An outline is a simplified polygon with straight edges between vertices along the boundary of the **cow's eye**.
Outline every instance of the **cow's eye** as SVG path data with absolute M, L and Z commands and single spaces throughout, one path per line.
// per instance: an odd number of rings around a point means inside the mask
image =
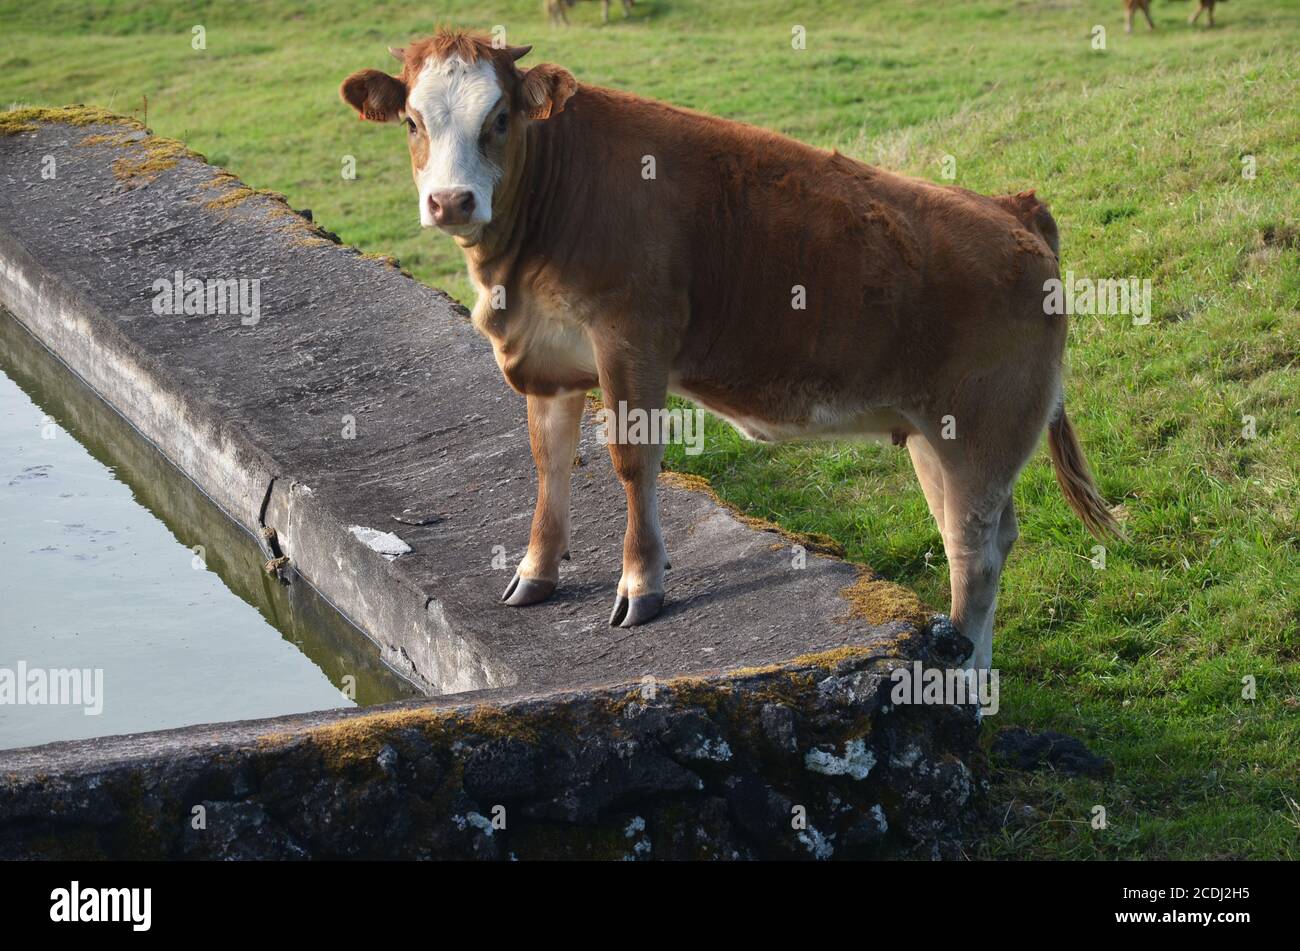
M 405 120 L 405 123 L 408 129 L 408 134 L 413 135 L 418 131 L 414 122 L 411 118 L 407 117 Z
M 509 113 L 503 110 L 497 117 L 494 123 L 494 131 L 498 134 L 504 134 L 508 128 L 509 120 Z

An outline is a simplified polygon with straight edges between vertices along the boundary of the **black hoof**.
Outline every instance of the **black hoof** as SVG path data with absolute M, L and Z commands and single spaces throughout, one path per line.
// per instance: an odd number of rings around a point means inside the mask
M 618 596 L 609 622 L 611 626 L 632 627 L 648 622 L 661 612 L 665 597 L 661 592 L 629 598 Z
M 527 606 L 544 601 L 550 597 L 556 589 L 556 582 L 539 579 L 532 579 L 520 576 L 517 571 L 514 577 L 502 596 L 502 601 L 511 606 Z

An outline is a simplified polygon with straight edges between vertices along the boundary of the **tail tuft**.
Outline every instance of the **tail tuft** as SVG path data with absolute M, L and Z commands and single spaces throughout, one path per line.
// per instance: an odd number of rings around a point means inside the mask
M 1057 480 L 1068 504 L 1092 534 L 1099 539 L 1113 538 L 1123 540 L 1126 536 L 1122 527 L 1097 489 L 1077 436 L 1062 405 L 1058 414 L 1048 426 L 1048 438 L 1050 453 Z

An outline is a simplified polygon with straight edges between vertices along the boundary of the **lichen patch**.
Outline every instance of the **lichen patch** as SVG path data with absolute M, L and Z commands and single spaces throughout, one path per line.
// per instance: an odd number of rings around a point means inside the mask
M 811 771 L 831 776 L 844 775 L 856 780 L 866 779 L 876 762 L 876 756 L 866 745 L 865 741 L 859 738 L 848 740 L 845 744 L 844 756 L 837 756 L 833 752 L 818 748 L 808 751 L 805 756 L 805 767 Z
M 849 604 L 849 617 L 863 619 L 874 625 L 879 625 L 894 621 L 907 621 L 921 627 L 928 623 L 933 611 L 924 604 L 916 593 L 907 588 L 879 577 L 869 569 L 862 569 L 856 582 L 841 590 L 840 596 Z
M 37 130 L 40 123 L 58 123 L 76 126 L 101 125 L 114 125 L 140 131 L 148 131 L 144 125 L 136 120 L 116 114 L 98 107 L 76 104 L 57 108 L 37 107 L 22 107 L 0 112 L 0 135 L 9 135 Z

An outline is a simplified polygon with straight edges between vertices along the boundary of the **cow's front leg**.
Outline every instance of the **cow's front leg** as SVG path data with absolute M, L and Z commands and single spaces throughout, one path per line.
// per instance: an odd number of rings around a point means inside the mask
M 599 367 L 605 414 L 605 431 L 614 468 L 627 496 L 627 522 L 624 541 L 622 572 L 610 621 L 611 626 L 631 627 L 649 621 L 660 613 L 664 599 L 664 573 L 668 565 L 657 507 L 657 481 L 664 449 L 661 423 L 667 392 L 667 372 L 656 367 L 656 361 L 646 358 L 636 363 L 621 361 Z
M 568 554 L 570 531 L 570 502 L 571 474 L 579 440 L 581 417 L 585 403 L 585 392 L 575 391 L 547 397 L 529 395 L 527 399 L 530 441 L 538 477 L 538 492 L 528 549 L 501 600 L 512 606 L 531 605 L 548 599 L 558 584 L 560 563 Z

